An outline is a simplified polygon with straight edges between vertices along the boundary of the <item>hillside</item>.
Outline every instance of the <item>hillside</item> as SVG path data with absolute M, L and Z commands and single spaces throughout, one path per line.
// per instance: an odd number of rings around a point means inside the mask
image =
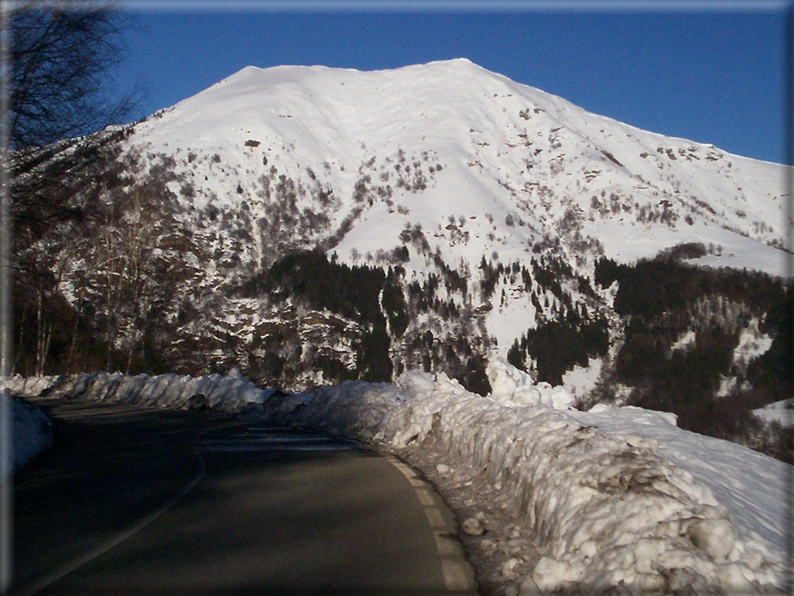
M 785 196 L 782 189 L 782 166 L 731 155 L 715 147 L 643 131 L 587 111 L 461 59 L 375 72 L 312 67 L 246 68 L 201 93 L 133 125 L 105 132 L 100 146 L 81 154 L 80 144 L 51 149 L 32 167 L 29 156 L 17 156 L 35 176 L 58 172 L 57 195 L 70 215 L 24 229 L 17 256 L 25 275 L 17 302 L 19 373 L 32 374 L 88 369 L 204 374 L 238 367 L 259 385 L 302 390 L 346 379 L 391 380 L 408 368 L 447 373 L 472 391 L 488 392 L 485 367 L 490 356 L 505 357 L 540 381 L 567 385 L 579 399 L 638 403 L 698 417 L 724 397 L 755 408 L 782 398 L 786 299 L 782 281 Z M 681 398 L 676 383 L 693 375 L 703 381 Z M 82 165 L 62 173 L 64 158 Z

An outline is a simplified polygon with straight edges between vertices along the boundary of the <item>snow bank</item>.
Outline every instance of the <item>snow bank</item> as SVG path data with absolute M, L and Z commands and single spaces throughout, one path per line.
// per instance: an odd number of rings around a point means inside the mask
M 17 375 L 4 379 L 0 379 L 0 390 L 9 389 L 12 395 L 25 396 L 38 396 L 58 383 L 61 377 L 55 376 L 33 377 L 24 377 Z
M 737 530 L 745 543 L 771 559 L 779 559 L 786 549 L 785 501 L 789 488 L 786 484 L 789 472 L 787 464 L 737 444 L 683 430 L 677 427 L 675 415 L 629 406 L 617 408 L 599 404 L 588 412 L 573 411 L 568 413 L 583 424 L 594 425 L 609 435 L 635 434 L 658 444 L 658 452 L 666 459 L 693 474 L 697 481 L 710 488 L 719 502 L 729 508 Z
M 0 382 L 0 389 L 9 389 L 12 394 L 22 397 L 38 396 L 50 390 L 67 399 L 78 397 L 95 401 L 106 401 L 175 408 L 217 409 L 226 413 L 236 413 L 253 404 L 260 404 L 271 395 L 273 391 L 264 391 L 242 376 L 236 368 L 227 375 L 210 375 L 203 377 L 193 377 L 171 374 L 152 377 L 148 375 L 127 376 L 120 373 L 98 372 L 73 376 L 27 377 L 15 376 Z M 14 427 L 14 442 L 13 446 L 14 470 L 19 470 L 38 454 L 52 444 L 52 426 L 48 417 L 36 406 L 13 399 Z
M 130 376 L 119 373 L 97 372 L 72 376 L 53 377 L 46 380 L 38 379 L 19 380 L 10 388 L 19 395 L 39 395 L 42 390 L 49 389 L 55 394 L 69 399 L 78 397 L 94 401 L 104 401 L 173 408 L 206 409 L 217 409 L 226 413 L 236 413 L 253 404 L 262 404 L 274 392 L 261 389 L 243 377 L 237 369 L 233 369 L 228 375 L 213 374 L 201 377 L 192 377 L 185 375 L 167 374 L 156 376 L 142 375 Z
M 448 377 L 411 371 L 404 373 L 395 385 L 350 382 L 324 389 L 315 394 L 275 398 L 266 406 L 273 415 L 388 446 L 397 451 L 413 441 L 421 442 L 432 433 L 448 454 L 447 464 L 467 461 L 510 496 L 516 512 L 524 518 L 529 533 L 546 553 L 522 586 L 527 592 L 582 587 L 593 590 L 621 586 L 637 591 L 674 591 L 686 587 L 707 591 L 742 592 L 760 591 L 777 583 L 782 570 L 780 557 L 770 550 L 753 548 L 739 537 L 728 510 L 718 503 L 710 489 L 694 480 L 693 475 L 660 455 L 656 441 L 647 437 L 608 435 L 594 426 L 581 425 L 573 417 L 551 406 L 568 407 L 572 398 L 564 389 L 533 385 L 530 378 L 501 360 L 488 366 L 493 394 L 486 398 L 470 393 Z
M 147 375 L 127 376 L 120 373 L 98 372 L 73 376 L 29 377 L 15 376 L 0 382 L 0 390 L 8 388 L 11 394 L 22 397 L 38 396 L 50 390 L 67 399 L 79 397 L 91 400 L 130 403 L 163 407 L 217 409 L 226 413 L 236 413 L 253 404 L 260 404 L 271 395 L 273 391 L 263 391 L 242 376 L 237 369 L 233 369 L 227 376 L 215 374 L 197 378 L 170 374 L 152 377 Z M 18 400 L 13 400 L 13 428 L 14 438 L 12 448 L 15 472 L 19 470 L 42 451 L 51 445 L 53 440 L 50 420 L 38 407 Z

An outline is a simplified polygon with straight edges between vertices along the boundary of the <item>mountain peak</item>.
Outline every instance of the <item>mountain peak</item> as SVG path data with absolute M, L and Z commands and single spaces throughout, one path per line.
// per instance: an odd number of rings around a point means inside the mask
M 434 89 L 450 86 L 460 95 L 496 83 L 501 90 L 500 84 L 519 85 L 509 79 L 488 70 L 462 57 L 420 64 L 413 64 L 396 68 L 364 71 L 350 68 L 332 67 L 321 65 L 283 65 L 264 68 L 253 66 L 247 66 L 220 81 L 206 90 L 184 101 L 189 102 L 195 98 L 222 92 L 226 97 L 231 92 L 238 95 L 268 91 L 278 85 L 298 85 L 314 88 L 325 93 L 332 93 L 335 85 L 353 85 L 364 94 L 377 90 L 393 93 L 389 86 L 395 85 L 402 89 L 413 87 L 420 91 L 428 86 Z M 472 79 L 476 79 L 480 82 L 472 87 Z
M 423 63 L 411 64 L 389 69 L 381 69 L 363 70 L 346 67 L 332 67 L 324 65 L 280 65 L 268 67 L 261 67 L 250 65 L 244 67 L 224 80 L 244 74 L 259 73 L 271 71 L 276 72 L 294 71 L 306 74 L 319 71 L 330 72 L 366 73 L 385 72 L 394 72 L 413 69 L 436 69 L 440 68 L 464 70 L 476 70 L 486 73 L 495 74 L 464 57 L 445 59 Z

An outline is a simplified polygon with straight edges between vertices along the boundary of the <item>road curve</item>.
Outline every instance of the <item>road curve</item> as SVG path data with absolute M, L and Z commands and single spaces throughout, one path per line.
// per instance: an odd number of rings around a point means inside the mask
M 456 537 L 454 518 L 438 497 L 410 468 L 391 458 L 382 458 L 349 442 L 267 425 L 260 421 L 216 414 L 38 398 L 34 402 L 47 409 L 54 423 L 55 445 L 15 478 L 15 579 L 11 594 L 424 594 L 475 593 L 473 578 Z

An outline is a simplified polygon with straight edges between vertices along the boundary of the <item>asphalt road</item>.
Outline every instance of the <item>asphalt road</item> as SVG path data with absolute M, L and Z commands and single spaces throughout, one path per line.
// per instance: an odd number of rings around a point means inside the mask
M 268 426 L 260 421 L 209 413 L 170 411 L 132 406 L 37 399 L 54 420 L 55 445 L 15 478 L 15 561 L 13 594 L 437 594 L 474 591 L 472 577 L 454 533 L 454 518 L 437 496 L 405 466 L 344 441 Z

